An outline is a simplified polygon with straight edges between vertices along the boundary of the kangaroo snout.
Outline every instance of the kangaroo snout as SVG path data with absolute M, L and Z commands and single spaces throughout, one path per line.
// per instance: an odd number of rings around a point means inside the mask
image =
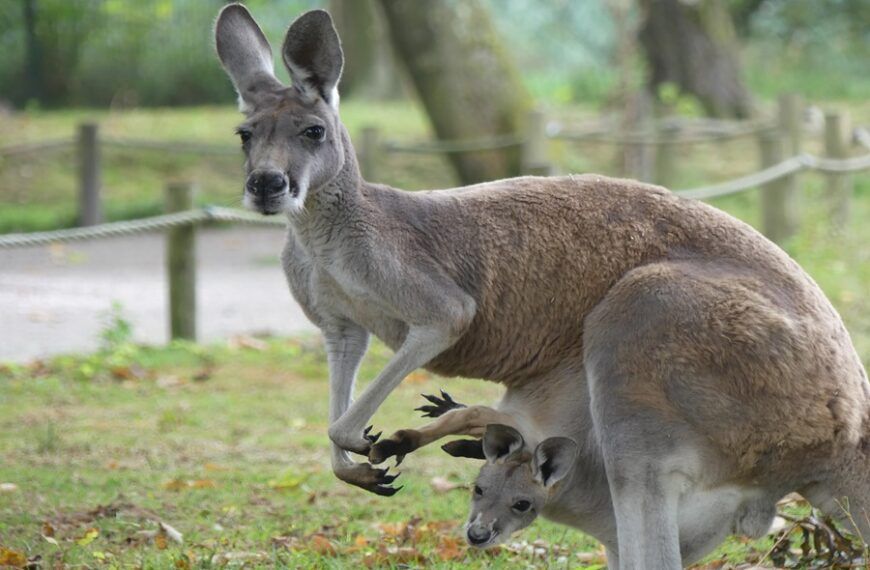
M 483 526 L 473 524 L 469 526 L 466 534 L 469 543 L 474 546 L 481 546 L 487 543 L 492 539 L 493 533 L 491 529 Z
M 248 177 L 246 184 L 246 190 L 257 198 L 270 198 L 282 193 L 289 188 L 289 181 L 287 177 L 283 172 L 276 170 L 254 170 Z

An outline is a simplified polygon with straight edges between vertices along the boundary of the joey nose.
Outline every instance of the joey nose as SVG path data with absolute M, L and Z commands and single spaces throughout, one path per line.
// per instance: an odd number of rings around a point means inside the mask
M 259 197 L 267 197 L 282 193 L 288 186 L 288 179 L 281 171 L 273 170 L 264 170 L 262 171 L 254 171 L 249 176 L 246 185 L 247 190 L 252 194 Z
M 475 526 L 468 527 L 467 535 L 468 541 L 473 545 L 480 545 L 489 541 L 491 537 L 491 531 L 486 528 Z

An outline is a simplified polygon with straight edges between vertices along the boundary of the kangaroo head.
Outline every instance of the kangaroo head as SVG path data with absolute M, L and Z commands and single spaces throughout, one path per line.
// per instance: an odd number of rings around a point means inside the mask
M 266 215 L 281 212 L 293 213 L 301 211 L 309 194 L 329 183 L 342 169 L 345 160 L 343 128 L 338 116 L 339 97 L 337 88 L 343 65 L 343 56 L 339 38 L 328 13 L 321 10 L 309 11 L 294 21 L 288 29 L 282 48 L 282 57 L 292 80 L 292 87 L 284 86 L 274 75 L 271 48 L 261 29 L 244 6 L 234 3 L 225 7 L 218 16 L 215 31 L 217 53 L 238 94 L 240 109 L 246 118 L 237 129 L 246 158 L 247 179 L 244 188 L 243 204 Z
M 521 434 L 512 427 L 498 424 L 489 424 L 482 441 L 482 449 L 486 462 L 479 473 L 473 491 L 471 511 L 466 527 L 467 540 L 473 546 L 484 548 L 501 543 L 513 533 L 530 525 L 547 504 L 555 484 L 566 476 L 572 469 L 578 452 L 576 443 L 570 439 L 562 437 L 551 437 L 538 444 L 533 451 L 528 450 Z

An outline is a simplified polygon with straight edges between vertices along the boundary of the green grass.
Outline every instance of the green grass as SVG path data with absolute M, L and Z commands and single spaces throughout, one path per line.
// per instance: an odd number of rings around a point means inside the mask
M 398 566 L 404 557 L 419 554 L 435 567 L 557 566 L 562 550 L 548 548 L 542 560 L 505 551 L 494 556 L 460 552 L 447 562 L 467 509 L 468 494 L 460 490 L 437 495 L 429 481 L 437 475 L 462 484 L 471 481 L 476 465 L 444 457 L 436 447 L 412 455 L 403 465 L 405 490 L 388 500 L 340 484 L 329 472 L 326 435 L 327 395 L 325 361 L 320 343 L 310 339 L 268 341 L 265 350 L 179 344 L 163 349 L 143 349 L 124 344 L 122 334 L 107 338 L 116 348 L 99 355 L 60 358 L 50 363 L 0 369 L 0 483 L 15 483 L 17 490 L 0 492 L 0 545 L 50 562 L 107 567 L 210 567 L 213 556 L 247 552 L 253 566 L 343 567 L 380 561 Z M 866 173 L 856 177 L 851 226 L 835 234 L 826 222 L 823 177 L 811 174 L 801 176 L 803 223 L 799 235 L 783 246 L 817 280 L 843 317 L 866 367 L 870 367 L 870 181 Z M 106 150 L 104 175 L 107 210 L 113 219 L 159 212 L 162 188 L 170 177 L 198 179 L 201 202 L 232 203 L 237 199 L 241 161 Z M 4 140 L 33 141 L 69 134 L 81 119 L 99 119 L 106 134 L 235 144 L 232 129 L 239 115 L 223 107 L 98 113 L 76 111 L 26 114 L 0 119 Z M 72 223 L 74 179 L 72 156 L 58 155 L 67 162 L 53 158 L 0 164 L 0 231 L 46 229 Z M 758 168 L 752 140 L 685 148 L 674 185 L 677 189 L 729 178 Z M 391 430 L 418 424 L 411 409 L 418 405 L 419 394 L 444 386 L 460 400 L 488 403 L 498 398 L 499 388 L 490 384 L 415 375 L 393 394 L 375 419 L 376 427 Z M 408 104 L 366 104 L 347 102 L 342 114 L 352 132 L 374 122 L 388 138 L 423 138 L 428 130 L 423 116 Z M 386 181 L 409 189 L 450 185 L 454 179 L 442 159 L 398 155 L 387 158 L 381 170 Z M 564 170 L 614 172 L 613 149 L 602 146 L 553 144 L 552 153 Z M 580 564 L 574 553 L 597 551 L 594 542 L 579 533 L 542 521 L 521 535 L 524 540 L 540 539 L 567 551 L 572 568 Z M 715 205 L 757 226 L 760 219 L 757 192 L 716 200 Z M 770 539 L 755 543 L 731 540 L 716 554 L 736 561 L 756 558 L 770 547 Z M 150 537 L 156 516 L 185 534 L 183 546 Z M 416 544 L 391 535 L 398 529 L 376 525 L 406 521 L 419 516 Z M 387 358 L 387 350 L 376 344 L 361 375 L 370 379 Z M 556 109 L 570 119 L 590 114 L 588 109 Z M 56 545 L 42 537 L 44 521 L 55 531 Z M 379 554 L 380 544 L 415 549 Z M 92 527 L 100 532 L 92 542 L 81 540 Z M 866 121 L 870 106 L 854 111 Z M 818 143 L 810 141 L 807 149 L 818 152 Z M 174 481 L 196 481 L 190 488 Z
M 138 348 L 115 338 L 115 347 L 94 355 L 0 368 L 0 483 L 15 483 L 15 490 L 0 491 L 0 546 L 32 559 L 38 556 L 50 566 L 60 562 L 72 567 L 208 568 L 221 565 L 222 556 L 241 556 L 257 567 L 338 568 L 379 563 L 394 568 L 404 562 L 436 568 L 543 567 L 601 567 L 598 544 L 579 532 L 540 520 L 516 539 L 542 542 L 543 554 L 466 551 L 460 532 L 470 497 L 464 487 L 438 494 L 429 482 L 436 476 L 466 486 L 478 467 L 476 461 L 447 458 L 435 445 L 409 456 L 402 465 L 404 489 L 393 498 L 381 498 L 340 483 L 332 476 L 328 463 L 326 366 L 321 343 L 313 338 L 267 341 L 257 350 L 227 344 L 202 347 L 179 342 L 165 348 Z M 463 402 L 491 402 L 501 390 L 490 383 L 441 379 L 417 372 L 394 392 L 373 421 L 377 427 L 389 430 L 422 423 L 411 410 L 420 403 L 419 394 L 445 387 Z M 708 560 L 757 560 L 773 543 L 768 537 L 758 542 L 732 539 Z M 374 345 L 362 368 L 361 378 L 371 378 L 390 354 L 381 344 Z M 184 534 L 180 545 L 157 533 L 159 519 Z

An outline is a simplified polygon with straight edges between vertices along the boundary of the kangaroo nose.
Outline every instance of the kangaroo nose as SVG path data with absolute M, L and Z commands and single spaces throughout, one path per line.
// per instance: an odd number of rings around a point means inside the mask
M 468 540 L 472 545 L 480 545 L 489 541 L 491 537 L 491 531 L 485 528 L 474 526 L 468 528 L 467 534 Z
M 271 171 L 254 171 L 248 178 L 246 185 L 248 191 L 257 196 L 270 196 L 276 194 L 282 193 L 288 185 L 287 177 L 280 171 L 269 170 Z

